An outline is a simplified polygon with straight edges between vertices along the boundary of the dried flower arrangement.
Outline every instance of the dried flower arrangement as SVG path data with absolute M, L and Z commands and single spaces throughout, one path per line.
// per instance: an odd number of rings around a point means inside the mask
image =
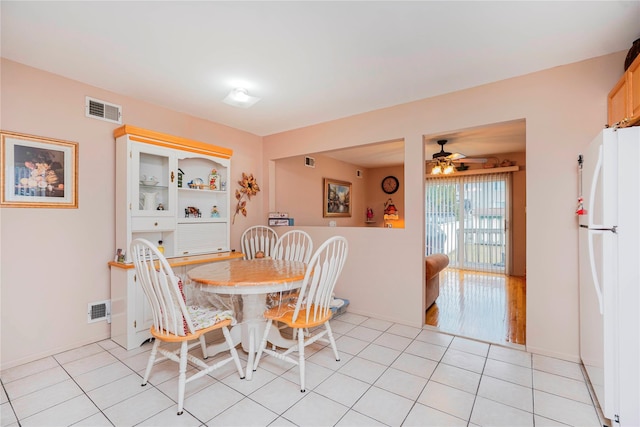
M 247 200 L 250 200 L 251 196 L 255 196 L 260 190 L 260 189 L 253 175 L 253 174 L 248 175 L 243 172 L 242 175 L 242 180 L 238 181 L 239 186 L 240 184 L 240 189 L 236 189 L 235 193 L 235 197 L 237 202 L 235 213 L 232 220 L 232 224 L 235 223 L 236 216 L 240 213 L 246 217 L 247 213 L 246 206 Z

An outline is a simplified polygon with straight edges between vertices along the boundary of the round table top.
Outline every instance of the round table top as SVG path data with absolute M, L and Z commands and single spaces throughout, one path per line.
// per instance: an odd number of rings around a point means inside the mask
M 191 280 L 203 285 L 210 285 L 214 287 L 241 287 L 245 288 L 280 285 L 285 285 L 304 280 L 306 264 L 298 261 L 276 260 L 266 258 L 264 259 L 221 261 L 196 267 L 188 271 L 188 275 Z

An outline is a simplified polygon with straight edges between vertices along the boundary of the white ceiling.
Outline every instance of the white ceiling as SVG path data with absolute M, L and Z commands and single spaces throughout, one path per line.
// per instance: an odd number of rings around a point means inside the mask
M 1 53 L 3 57 L 82 82 L 263 136 L 492 82 L 631 48 L 632 42 L 640 36 L 640 1 L 427 1 L 243 2 L 202 1 L 80 2 L 1 1 Z M 248 110 L 221 103 L 230 89 L 244 85 L 251 95 L 263 98 Z

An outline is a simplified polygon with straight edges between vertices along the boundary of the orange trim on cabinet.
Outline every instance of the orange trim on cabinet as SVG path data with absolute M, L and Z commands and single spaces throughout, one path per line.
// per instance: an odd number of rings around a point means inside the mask
M 131 139 L 136 141 L 169 148 L 177 148 L 181 150 L 228 159 L 232 156 L 234 150 L 198 141 L 157 132 L 136 127 L 129 125 L 124 125 L 114 130 L 114 138 L 126 135 L 130 135 Z

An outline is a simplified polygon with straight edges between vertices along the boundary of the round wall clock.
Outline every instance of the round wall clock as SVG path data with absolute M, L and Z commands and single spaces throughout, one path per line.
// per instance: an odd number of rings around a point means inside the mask
M 399 186 L 399 182 L 397 178 L 394 176 L 388 176 L 383 179 L 381 184 L 382 188 L 383 191 L 388 194 L 392 194 L 396 192 L 397 191 Z

